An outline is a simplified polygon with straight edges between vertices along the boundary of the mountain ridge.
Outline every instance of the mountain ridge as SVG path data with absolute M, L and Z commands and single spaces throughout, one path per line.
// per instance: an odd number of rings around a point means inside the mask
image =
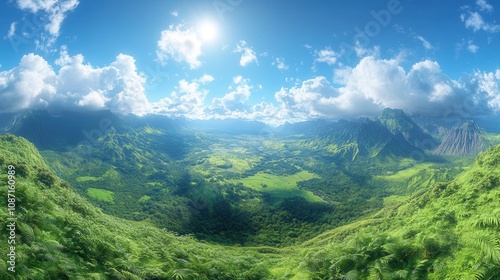
M 470 120 L 464 123 L 459 127 L 450 131 L 443 139 L 440 145 L 435 149 L 433 153 L 438 155 L 455 156 L 474 156 L 485 149 L 489 144 L 487 140 L 486 141 L 485 131 L 481 128 L 474 121 Z

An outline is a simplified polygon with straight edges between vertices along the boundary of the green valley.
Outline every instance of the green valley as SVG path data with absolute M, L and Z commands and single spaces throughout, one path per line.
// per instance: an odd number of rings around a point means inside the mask
M 402 117 L 401 112 L 393 115 L 386 113 L 385 120 L 392 130 L 373 120 L 334 123 L 318 122 L 285 126 L 270 133 L 259 130 L 241 133 L 210 129 L 207 123 L 198 126 L 168 119 L 114 119 L 109 130 L 90 144 L 79 144 L 53 149 L 59 140 L 37 139 L 46 143 L 38 149 L 26 139 L 8 133 L 0 137 L 0 163 L 4 171 L 9 164 L 16 167 L 18 212 L 17 278 L 3 270 L 1 279 L 494 279 L 500 271 L 498 242 L 499 181 L 500 149 L 497 145 L 477 157 L 443 156 L 414 146 L 397 131 L 403 128 L 409 140 L 425 137 L 414 124 L 405 126 L 401 120 L 387 121 L 392 117 Z M 1 196 L 6 201 L 7 189 L 3 184 Z M 1 255 L 7 255 L 7 248 L 1 247 Z M 4 228 L 1 236 L 6 236 L 9 232 Z M 376 137 L 367 136 L 379 130 Z M 0 179 L 7 180 L 5 171 Z

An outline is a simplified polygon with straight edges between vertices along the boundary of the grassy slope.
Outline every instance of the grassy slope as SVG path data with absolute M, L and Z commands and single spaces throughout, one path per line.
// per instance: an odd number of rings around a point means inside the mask
M 16 215 L 19 229 L 16 250 L 16 274 L 8 274 L 4 261 L 0 262 L 0 279 L 229 279 L 265 279 L 269 273 L 265 267 L 259 265 L 261 258 L 256 256 L 256 250 L 244 250 L 197 242 L 189 237 L 180 237 L 142 222 L 132 222 L 104 214 L 72 190 L 69 185 L 53 175 L 33 145 L 21 138 L 8 135 L 0 137 L 0 163 L 2 172 L 0 181 L 6 182 L 6 165 L 13 164 L 18 172 L 16 193 L 17 201 Z M 0 188 L 0 199 L 6 201 L 7 188 L 3 183 Z M 0 246 L 0 255 L 6 256 L 8 252 L 6 246 Z M 5 221 L 7 217 L 6 211 L 0 211 L 0 219 Z M 0 233 L 4 238 L 8 234 L 6 228 L 2 227 Z
M 338 279 L 343 277 L 357 279 L 408 279 L 412 277 L 419 279 L 497 279 L 500 275 L 500 209 L 500 145 L 480 156 L 471 168 L 457 177 L 454 181 L 448 184 L 438 184 L 428 191 L 417 192 L 408 201 L 388 206 L 371 218 L 329 231 L 305 243 L 304 263 L 318 279 Z
M 279 249 L 267 247 L 229 247 L 198 242 L 189 237 L 180 237 L 142 222 L 133 222 L 106 215 L 73 192 L 69 186 L 53 175 L 34 147 L 24 139 L 7 135 L 0 137 L 0 165 L 4 171 L 8 164 L 13 164 L 19 172 L 17 179 L 19 234 L 17 273 L 16 279 L 327 279 L 339 279 L 347 276 L 362 279 L 371 277 L 404 279 L 414 276 L 420 279 L 486 279 L 500 275 L 500 241 L 498 237 L 500 226 L 500 145 L 479 157 L 474 165 L 450 184 L 436 184 L 431 190 L 417 192 L 404 202 L 393 201 L 376 215 L 326 232 L 301 245 Z M 15 279 L 6 274 L 6 267 L 0 267 L 0 278 Z M 0 199 L 6 200 L 6 186 L 0 187 Z M 0 246 L 0 255 L 7 255 L 6 246 Z M 3 221 L 7 218 L 4 210 L 0 215 Z M 7 235 L 6 229 L 1 228 L 2 237 Z M 1 182 L 6 180 L 5 172 L 0 177 Z

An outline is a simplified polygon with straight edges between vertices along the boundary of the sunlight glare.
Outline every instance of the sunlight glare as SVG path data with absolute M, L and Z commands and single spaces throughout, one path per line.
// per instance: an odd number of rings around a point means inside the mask
M 218 28 L 214 21 L 210 20 L 205 20 L 201 22 L 200 23 L 198 27 L 198 31 L 201 39 L 206 42 L 214 42 L 218 35 Z

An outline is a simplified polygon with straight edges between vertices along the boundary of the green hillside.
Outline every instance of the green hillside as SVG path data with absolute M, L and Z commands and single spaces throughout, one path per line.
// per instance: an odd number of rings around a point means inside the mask
M 105 214 L 75 193 L 69 185 L 55 176 L 49 169 L 33 145 L 21 138 L 10 135 L 0 136 L 0 163 L 2 172 L 0 194 L 2 201 L 7 201 L 7 166 L 14 166 L 16 171 L 15 178 L 16 217 L 15 272 L 8 271 L 9 264 L 4 261 L 0 262 L 0 279 L 129 279 L 266 279 L 270 274 L 255 250 L 245 250 L 198 242 L 188 236 L 181 237 L 172 233 L 157 228 L 145 222 L 135 222 L 121 219 Z M 5 245 L 10 233 L 6 227 L 2 226 L 0 232 Z M 10 247 L 1 245 L 0 254 L 4 260 L 10 252 Z M 7 211 L 0 211 L 1 220 L 6 222 L 9 217 Z
M 305 243 L 305 247 L 310 247 L 304 254 L 304 266 L 308 267 L 315 279 L 499 279 L 500 275 L 500 146 L 496 146 L 478 157 L 472 167 L 450 183 L 437 183 L 430 190 L 417 193 L 404 202 L 386 207 L 377 214 L 365 220 L 345 226 L 323 234 Z
M 0 179 L 6 183 L 8 166 L 15 166 L 16 198 L 15 218 L 17 218 L 15 274 L 7 270 L 8 263 L 2 262 L 0 272 L 1 279 L 496 279 L 500 274 L 500 166 L 500 146 L 495 147 L 478 157 L 473 166 L 449 183 L 438 183 L 428 190 L 420 191 L 401 201 L 394 200 L 377 213 L 354 222 L 325 232 L 301 244 L 284 248 L 224 246 L 198 241 L 188 236 L 181 236 L 157 228 L 149 223 L 128 221 L 105 214 L 74 192 L 71 187 L 52 173 L 32 144 L 21 138 L 10 135 L 0 137 L 0 163 L 4 172 Z M 7 187 L 2 183 L 1 200 L 7 200 Z M 1 245 L 0 254 L 6 257 L 11 249 Z M 1 233 L 5 240 L 9 233 L 7 227 L 2 227 Z M 9 218 L 7 211 L 1 211 L 2 220 Z M 394 174 L 392 181 L 408 174 Z M 420 172 L 421 166 L 409 172 Z

